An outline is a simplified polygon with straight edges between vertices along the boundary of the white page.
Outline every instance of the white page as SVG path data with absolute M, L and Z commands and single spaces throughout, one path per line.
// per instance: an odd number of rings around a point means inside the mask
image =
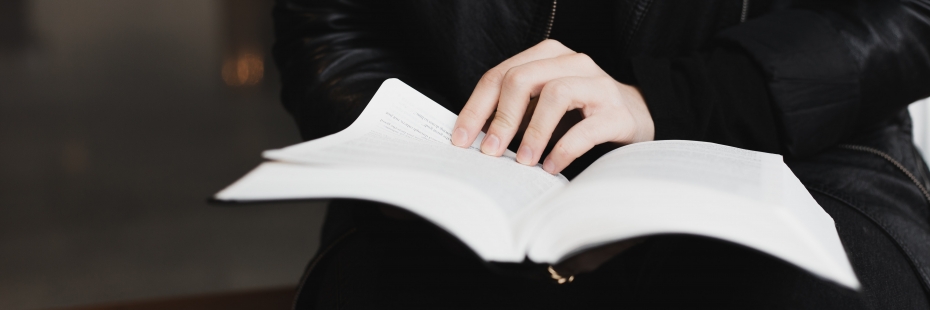
M 330 136 L 264 153 L 265 158 L 280 161 L 263 164 L 215 196 L 219 200 L 243 201 L 319 198 L 355 198 L 384 202 L 407 209 L 431 221 L 456 236 L 483 258 L 490 261 L 518 262 L 524 260 L 525 252 L 513 245 L 512 214 L 566 185 L 568 181 L 561 175 L 555 176 L 548 174 L 539 167 L 529 167 L 515 162 L 513 152 L 507 151 L 501 158 L 481 154 L 478 147 L 484 134 L 480 134 L 471 148 L 465 149 L 451 145 L 450 133 L 458 116 L 396 79 L 386 80 L 358 119 L 349 128 Z
M 477 138 L 472 148 L 464 149 L 451 145 L 450 135 L 457 116 L 418 92 L 396 79 L 389 79 L 383 84 L 362 114 L 350 127 L 339 133 L 316 140 L 265 153 L 266 158 L 288 162 L 314 164 L 345 165 L 360 165 L 408 169 L 440 175 L 454 179 L 487 195 L 506 213 L 510 215 L 531 204 L 540 197 L 564 186 L 568 181 L 562 175 L 554 176 L 542 170 L 540 166 L 530 167 L 517 163 L 509 150 L 505 156 L 491 157 L 477 150 L 481 137 Z
M 481 193 L 452 179 L 414 171 L 367 167 L 332 167 L 274 162 L 265 162 L 236 182 L 215 195 L 215 199 L 240 202 L 318 198 L 345 198 L 364 199 L 402 206 L 426 218 L 434 219 L 434 223 L 456 236 L 485 260 L 517 262 L 524 260 L 525 252 L 516 250 L 512 243 L 510 221 Z
M 617 240 L 654 234 L 680 233 L 708 236 L 746 245 L 777 257 L 844 285 L 855 288 L 859 286 L 829 216 L 820 208 L 777 155 L 754 152 L 709 143 L 688 141 L 659 141 L 630 145 L 607 154 L 594 163 L 561 192 L 538 210 L 537 217 L 520 226 L 522 243 L 528 238 L 528 256 L 534 261 L 554 263 L 579 250 Z
M 604 190 L 608 193 L 631 192 L 638 194 L 647 194 L 662 191 L 667 195 L 679 196 L 672 192 L 662 190 L 669 186 L 648 181 L 657 181 L 667 182 L 671 180 L 685 184 L 700 184 L 719 194 L 737 194 L 744 197 L 774 203 L 778 203 L 782 195 L 780 170 L 775 169 L 781 162 L 780 156 L 738 149 L 715 144 L 690 141 L 655 141 L 628 145 L 605 154 L 578 176 L 567 190 L 570 192 L 581 184 L 594 184 L 574 191 L 585 190 L 586 194 L 555 194 L 560 197 L 571 196 L 573 200 L 575 195 L 589 199 L 573 202 L 580 205 L 589 200 L 603 205 L 602 193 L 590 190 L 604 186 L 598 182 L 617 182 L 622 180 L 648 186 L 640 186 L 638 191 L 632 191 L 628 185 Z M 556 209 L 563 207 L 558 204 L 541 201 L 544 206 L 534 207 L 532 213 L 523 215 L 517 225 L 518 242 L 519 246 L 528 247 L 531 238 L 536 237 L 536 232 L 544 223 Z M 611 200 L 611 204 L 619 204 Z M 647 198 L 643 203 L 649 203 Z
M 835 268 L 832 273 L 853 276 L 845 281 L 858 283 L 847 257 L 841 241 L 837 233 L 833 219 L 823 210 L 806 189 L 806 188 L 787 166 L 782 166 L 785 195 L 783 206 L 785 211 L 790 214 L 791 223 L 799 226 L 799 231 L 804 230 L 807 234 L 805 241 L 812 243 L 813 254 L 820 256 L 823 260 L 835 262 L 831 267 Z
M 458 116 L 397 79 L 388 79 L 382 85 L 358 118 L 348 128 L 335 134 L 284 148 L 279 150 L 271 150 L 265 152 L 266 157 L 284 154 L 317 150 L 374 132 L 381 133 L 395 137 L 406 137 L 437 142 L 444 145 L 451 145 L 451 132 Z M 477 151 L 485 133 L 480 133 L 471 148 Z M 513 153 L 508 151 L 504 154 L 513 158 Z

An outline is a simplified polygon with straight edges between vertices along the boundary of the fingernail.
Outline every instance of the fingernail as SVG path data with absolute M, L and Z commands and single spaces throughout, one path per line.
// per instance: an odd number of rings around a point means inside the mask
M 554 174 L 555 166 L 554 168 L 554 163 L 548 157 L 544 162 L 543 166 L 543 170 L 550 173 L 550 174 Z
M 496 155 L 500 144 L 500 140 L 497 136 L 493 134 L 488 134 L 485 138 L 482 144 L 481 149 L 483 153 L 490 155 Z
M 518 150 L 517 155 L 516 153 L 516 158 L 519 163 L 526 165 L 530 165 L 530 164 L 532 160 L 532 150 L 528 147 L 524 145 L 521 145 Z
M 466 142 L 468 135 L 465 129 L 464 129 L 460 127 L 455 129 L 452 135 L 452 141 L 453 145 L 461 147 L 464 147 L 467 142 Z

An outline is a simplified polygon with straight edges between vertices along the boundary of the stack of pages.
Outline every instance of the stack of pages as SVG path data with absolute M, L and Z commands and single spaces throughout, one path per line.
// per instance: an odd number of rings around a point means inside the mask
M 336 134 L 280 149 L 263 152 L 267 161 L 213 197 L 218 200 L 235 202 L 335 198 L 356 198 L 387 203 L 411 211 L 445 229 L 487 261 L 514 262 L 530 261 L 554 264 L 583 250 L 620 240 L 656 234 L 692 234 L 725 240 L 762 251 L 847 287 L 856 288 L 860 285 L 851 267 L 830 216 L 824 212 L 778 155 L 751 151 L 711 143 L 690 141 L 657 141 L 627 145 L 602 156 L 571 182 L 561 175 L 552 175 L 539 168 L 518 164 L 512 151 L 498 158 L 482 154 L 478 149 L 483 133 L 469 149 L 452 146 L 449 137 L 457 116 L 397 79 L 387 79 L 358 119 L 348 128 Z

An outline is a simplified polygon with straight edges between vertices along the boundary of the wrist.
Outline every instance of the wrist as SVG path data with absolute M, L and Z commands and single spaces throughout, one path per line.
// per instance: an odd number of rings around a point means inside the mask
M 622 96 L 631 115 L 634 131 L 630 141 L 624 141 L 630 143 L 653 141 L 655 137 L 655 126 L 650 112 L 640 91 L 637 87 L 617 82 L 620 89 Z

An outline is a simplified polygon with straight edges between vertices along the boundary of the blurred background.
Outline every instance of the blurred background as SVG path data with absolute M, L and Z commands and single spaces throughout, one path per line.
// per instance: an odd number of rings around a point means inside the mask
M 260 151 L 300 142 L 296 128 L 278 101 L 279 82 L 270 54 L 272 0 L 0 0 L 0 309 L 38 309 L 296 286 L 304 267 L 315 252 L 324 203 L 235 206 L 209 206 L 204 200 L 260 163 Z
M 325 203 L 300 203 L 252 206 L 211 206 L 205 199 L 261 162 L 260 151 L 299 142 L 296 127 L 278 102 L 279 81 L 270 57 L 272 0 L 0 0 L 0 309 L 45 309 L 263 289 L 292 290 L 316 248 Z M 930 141 L 927 102 L 911 105 L 917 131 L 915 139 L 925 150 Z

